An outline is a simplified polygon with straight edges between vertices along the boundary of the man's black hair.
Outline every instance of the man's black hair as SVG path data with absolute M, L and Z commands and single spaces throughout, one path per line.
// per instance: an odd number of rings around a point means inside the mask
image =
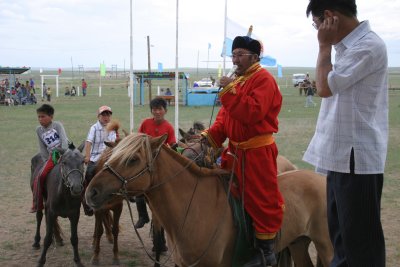
M 346 16 L 351 17 L 356 16 L 357 14 L 357 6 L 355 0 L 310 0 L 308 5 L 307 8 L 306 13 L 307 17 L 311 14 L 312 16 L 317 17 L 321 17 L 324 15 L 324 11 L 327 10 L 333 10 L 338 12 Z
M 38 113 L 41 112 L 39 113 L 44 113 L 48 115 L 49 116 L 53 116 L 54 114 L 54 109 L 51 105 L 47 104 L 43 104 L 43 105 L 38 108 L 37 108 L 36 112 Z
M 162 98 L 157 97 L 157 98 L 152 99 L 150 103 L 150 110 L 152 110 L 154 108 L 158 108 L 163 107 L 166 111 L 167 109 L 167 104 L 166 100 L 165 100 Z

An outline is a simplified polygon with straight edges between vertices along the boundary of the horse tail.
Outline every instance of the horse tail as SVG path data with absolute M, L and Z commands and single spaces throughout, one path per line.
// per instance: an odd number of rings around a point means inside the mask
M 59 224 L 58 219 L 59 218 L 56 218 L 53 229 L 54 230 L 53 234 L 54 232 L 54 237 L 57 242 L 60 240 L 62 240 L 65 235 L 64 234 Z
M 288 247 L 286 247 L 281 251 L 277 253 L 277 267 L 293 267 L 293 263 L 290 251 Z

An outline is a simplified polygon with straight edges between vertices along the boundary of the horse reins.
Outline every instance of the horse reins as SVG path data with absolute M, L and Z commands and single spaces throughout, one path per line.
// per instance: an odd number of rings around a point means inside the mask
M 131 208 L 128 196 L 129 192 L 126 188 L 127 184 L 143 175 L 144 173 L 149 172 L 152 178 L 152 166 L 155 160 L 160 153 L 161 147 L 157 150 L 156 155 L 151 158 L 151 162 L 146 165 L 142 170 L 130 178 L 126 178 L 121 175 L 113 168 L 109 164 L 105 164 L 103 170 L 108 170 L 122 182 L 122 186 L 118 193 L 113 193 L 116 195 L 120 195 L 126 200 L 128 207 L 132 224 L 133 224 L 135 232 L 143 248 L 150 259 L 155 263 L 159 264 L 163 267 L 168 262 L 173 253 L 176 249 L 176 243 L 174 248 L 169 256 L 164 263 L 162 263 L 153 258 L 150 254 L 146 249 L 143 240 L 135 226 Z M 196 152 L 197 155 L 194 160 L 185 165 L 182 169 L 170 177 L 166 178 L 163 182 L 152 186 L 142 193 L 145 195 L 149 192 L 157 188 L 171 180 L 175 178 L 185 170 L 199 158 L 204 152 L 199 153 L 192 148 L 189 148 Z M 226 213 L 226 208 L 211 238 L 207 247 L 199 257 L 193 264 L 189 265 L 189 267 L 193 267 L 199 264 L 201 260 L 205 255 L 210 247 L 212 243 L 215 239 L 219 228 Z M 193 189 L 190 200 L 185 212 L 184 219 L 181 226 L 181 231 L 184 228 L 193 199 L 195 193 L 197 188 L 198 183 L 198 179 L 196 179 L 196 183 Z M 228 191 L 228 200 L 230 195 Z

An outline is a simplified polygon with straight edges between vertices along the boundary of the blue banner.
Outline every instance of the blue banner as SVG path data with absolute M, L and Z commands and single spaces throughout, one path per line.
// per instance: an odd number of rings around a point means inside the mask
M 281 78 L 283 77 L 282 72 L 282 65 L 279 65 L 278 63 L 277 67 L 278 71 L 277 69 L 278 75 L 278 77 Z

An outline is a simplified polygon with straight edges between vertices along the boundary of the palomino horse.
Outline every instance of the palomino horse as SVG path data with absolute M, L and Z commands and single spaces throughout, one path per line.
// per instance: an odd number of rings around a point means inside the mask
M 291 266 L 292 257 L 295 261 L 296 266 L 313 266 L 311 258 L 308 249 L 311 242 L 310 238 L 304 236 L 291 243 L 288 248 L 280 251 L 278 265 L 280 267 L 287 267 Z M 215 166 L 216 158 L 221 154 L 222 150 L 218 149 L 216 154 L 215 150 L 200 142 L 200 138 L 196 141 L 192 138 L 188 138 L 189 142 L 185 143 L 186 147 L 183 148 L 182 155 L 194 161 L 201 167 L 208 167 L 214 168 Z M 289 171 L 297 170 L 297 167 L 284 156 L 278 155 L 277 160 L 277 170 L 279 174 Z M 322 264 L 320 259 L 317 254 L 317 266 L 321 267 Z M 183 133 L 188 136 L 186 132 L 179 130 Z M 320 221 L 324 221 L 323 217 Z
M 103 225 L 107 229 L 111 228 L 112 236 L 111 240 L 107 237 L 109 241 L 113 244 L 113 265 L 120 265 L 119 254 L 118 239 L 119 231 L 119 222 L 123 207 L 123 197 L 119 198 L 115 198 L 113 202 L 106 205 L 100 209 L 94 211 L 95 219 L 95 228 L 93 236 L 93 247 L 94 253 L 91 260 L 92 265 L 99 265 L 100 244 L 101 238 L 104 232 Z M 161 234 L 161 228 L 155 219 L 152 220 L 153 228 L 152 226 L 155 251 L 156 255 L 155 260 L 160 261 L 161 249 L 164 244 L 160 242 L 162 238 Z M 104 150 L 97 163 L 96 169 L 96 173 L 102 169 L 105 163 L 111 155 L 113 147 L 115 147 L 120 140 L 120 139 L 115 142 L 105 142 L 107 148 Z M 158 267 L 158 263 L 153 266 Z M 128 136 L 126 132 L 124 136 Z M 112 216 L 110 211 L 113 211 Z
M 225 267 L 232 266 L 232 262 L 236 233 L 232 212 L 229 206 L 226 192 L 219 176 L 227 173 L 218 169 L 212 169 L 200 168 L 190 160 L 181 156 L 163 144 L 167 136 L 155 138 L 140 134 L 132 135 L 124 139 L 114 148 L 111 156 L 105 165 L 104 169 L 97 174 L 90 183 L 85 195 L 87 203 L 94 208 L 98 209 L 111 202 L 121 194 L 134 195 L 145 194 L 150 207 L 165 229 L 171 242 L 174 246 L 172 250 L 175 262 L 179 266 L 218 266 Z M 326 183 L 325 178 L 310 171 L 303 170 L 282 173 L 279 177 L 279 186 L 285 198 L 286 208 L 282 229 L 276 244 L 277 252 L 288 246 L 300 238 L 307 237 L 313 241 L 325 267 L 328 266 L 333 254 L 327 228 L 325 201 L 326 195 L 325 187 Z
M 46 254 L 48 249 L 52 242 L 55 226 L 57 230 L 57 216 L 70 219 L 71 228 L 71 243 L 73 247 L 74 259 L 76 266 L 83 266 L 81 262 L 78 250 L 78 238 L 77 229 L 80 215 L 81 197 L 83 189 L 83 166 L 84 158 L 80 151 L 70 144 L 68 149 L 57 149 L 61 155 L 58 163 L 47 176 L 45 184 L 46 192 L 44 196 L 45 202 L 46 228 L 46 235 L 44 239 L 44 246 L 37 266 L 44 266 L 46 259 Z M 37 155 L 32 158 L 32 164 L 31 187 L 34 178 L 40 170 L 41 165 L 36 165 L 42 161 L 37 159 L 41 155 Z M 37 216 L 37 226 L 34 247 L 38 248 L 40 239 L 40 227 L 42 216 Z M 42 213 L 40 210 L 36 213 Z

